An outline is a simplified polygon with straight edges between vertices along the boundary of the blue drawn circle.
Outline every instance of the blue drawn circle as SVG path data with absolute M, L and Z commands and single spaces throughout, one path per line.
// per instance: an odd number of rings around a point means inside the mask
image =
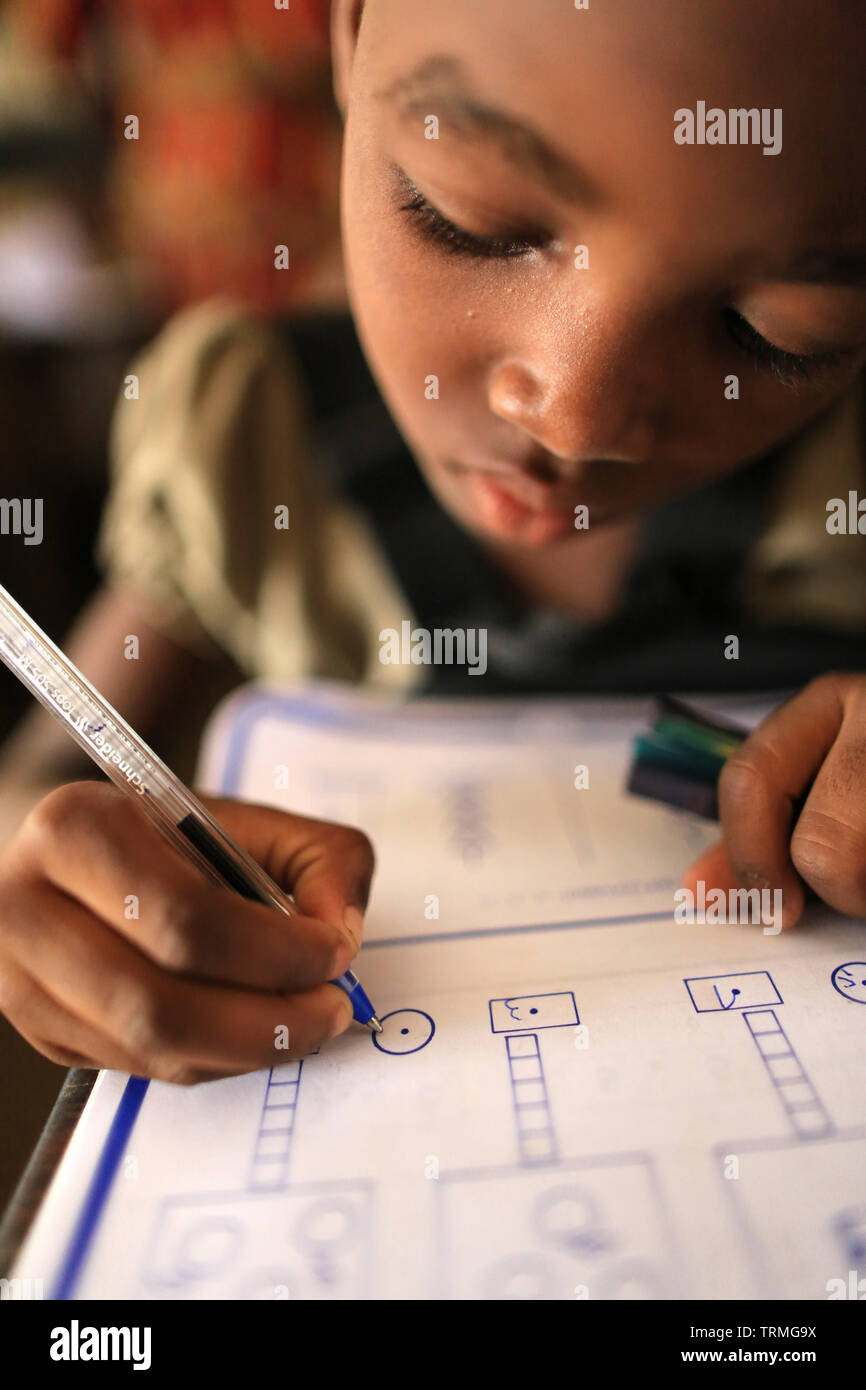
M 302 1248 L 321 1252 L 344 1249 L 360 1237 L 357 1205 L 352 1199 L 334 1194 L 318 1198 L 309 1203 L 300 1214 L 295 1227 L 295 1239 Z
M 242 1224 L 234 1217 L 213 1215 L 202 1218 L 183 1233 L 178 1254 L 178 1274 L 182 1280 L 194 1280 L 216 1276 L 235 1263 L 243 1240 Z
M 377 1049 L 389 1055 L 405 1055 L 419 1051 L 431 1041 L 435 1032 L 435 1024 L 431 1016 L 423 1011 L 414 1009 L 394 1010 L 380 1019 L 383 1026 L 383 1034 L 373 1033 L 372 1040 Z
M 574 1251 L 594 1253 L 610 1248 L 613 1236 L 601 1226 L 596 1200 L 588 1191 L 574 1183 L 552 1188 L 541 1194 L 535 1201 L 535 1222 L 541 1238 Z
M 835 989 L 845 998 L 853 1002 L 866 1004 L 866 961 L 851 961 L 838 966 L 831 975 L 831 981 Z M 847 982 L 842 977 L 847 974 Z

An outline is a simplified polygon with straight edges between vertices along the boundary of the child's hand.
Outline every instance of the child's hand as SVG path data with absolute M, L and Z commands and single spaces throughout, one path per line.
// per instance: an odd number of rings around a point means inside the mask
M 803 913 L 806 884 L 827 904 L 851 916 L 866 916 L 866 676 L 833 674 L 820 677 L 766 719 L 727 762 L 718 781 L 723 843 L 706 852 L 688 871 L 683 884 L 693 890 L 700 879 L 710 888 L 782 889 L 782 926 L 792 927 Z M 793 806 L 812 782 L 811 789 L 792 833 Z
M 38 803 L 0 854 L 0 1006 L 20 1033 L 50 1059 L 67 1066 L 102 1066 L 182 1084 L 258 1069 L 301 1056 L 347 1028 L 353 1015 L 347 995 L 327 981 L 344 972 L 358 951 L 374 859 L 368 840 L 357 830 L 293 816 L 271 808 L 209 797 L 201 798 L 216 817 L 282 887 L 293 893 L 298 909 L 293 919 L 210 883 L 166 841 L 129 797 L 105 783 L 79 782 L 57 788 Z

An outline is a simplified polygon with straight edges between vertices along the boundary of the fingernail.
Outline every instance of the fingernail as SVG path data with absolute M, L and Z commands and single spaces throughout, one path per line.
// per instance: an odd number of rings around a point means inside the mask
M 361 911 L 356 905 L 351 905 L 345 909 L 343 921 L 345 930 L 360 949 L 363 925 L 363 916 Z
M 341 1009 L 342 1017 L 339 1012 L 335 1018 L 333 1030 L 329 1036 L 336 1037 L 346 1030 L 353 1021 L 354 1017 L 352 1002 L 348 995 L 342 990 L 340 990 L 341 1002 Z
M 771 881 L 758 872 L 752 871 L 746 871 L 741 874 L 740 877 L 744 887 L 752 888 L 756 888 L 762 891 L 769 891 L 772 887 Z

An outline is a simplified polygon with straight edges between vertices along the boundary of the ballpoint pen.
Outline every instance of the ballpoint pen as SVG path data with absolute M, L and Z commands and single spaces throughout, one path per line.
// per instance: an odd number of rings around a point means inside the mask
M 151 750 L 6 591 L 0 585 L 0 658 L 47 710 L 61 722 L 69 734 L 119 788 L 137 799 L 141 808 L 162 834 L 212 881 L 291 916 L 294 909 L 290 898 L 228 833 L 193 794 Z M 331 982 L 341 988 L 351 1000 L 354 1020 L 379 1033 L 383 1028 L 356 975 L 350 969 Z

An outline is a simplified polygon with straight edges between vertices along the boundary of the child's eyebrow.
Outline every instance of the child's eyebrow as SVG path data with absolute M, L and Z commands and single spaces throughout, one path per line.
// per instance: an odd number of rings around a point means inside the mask
M 410 71 L 375 93 L 376 98 L 394 102 L 404 115 L 424 117 L 431 114 L 447 118 L 454 127 L 469 137 L 480 136 L 498 144 L 503 154 L 547 186 L 560 198 L 587 203 L 598 198 L 585 174 L 529 125 L 517 117 L 482 103 L 474 93 L 464 65 L 453 56 L 437 55 L 425 59 Z

